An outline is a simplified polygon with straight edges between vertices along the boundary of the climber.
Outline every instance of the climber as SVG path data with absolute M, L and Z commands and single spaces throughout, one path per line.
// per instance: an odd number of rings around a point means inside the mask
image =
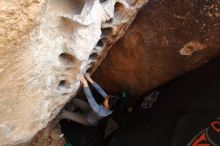
M 88 126 L 97 126 L 98 122 L 102 119 L 112 114 L 114 110 L 118 104 L 119 100 L 119 97 L 117 96 L 112 96 L 107 94 L 96 82 L 92 80 L 89 74 L 85 74 L 85 77 L 84 75 L 80 76 L 80 81 L 82 82 L 84 91 L 87 99 L 88 101 L 88 103 L 82 100 L 76 98 L 72 100 L 74 105 L 75 106 L 81 109 L 84 113 L 76 113 L 64 110 L 61 114 L 60 117 L 62 119 L 68 119 L 81 124 Z M 94 98 L 89 88 L 87 80 L 91 83 L 94 88 L 104 97 L 104 101 L 103 104 L 99 105 Z

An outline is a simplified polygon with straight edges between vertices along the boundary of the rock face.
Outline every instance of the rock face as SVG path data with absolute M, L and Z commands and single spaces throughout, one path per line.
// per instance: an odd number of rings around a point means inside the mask
M 21 0 L 1 0 L 0 3 L 0 61 L 0 79 L 1 83 L 0 90 L 0 145 L 15 145 L 29 140 L 41 129 L 46 126 L 49 121 L 53 119 L 67 101 L 69 101 L 71 96 L 75 95 L 80 85 L 77 79 L 78 75 L 87 71 L 91 72 L 98 66 L 107 53 L 112 44 L 120 38 L 133 20 L 139 10 L 148 0 L 113 0 L 109 1 L 89 0 Z
M 159 1 L 150 1 L 142 10 L 138 15 L 130 28 L 129 28 L 124 37 L 113 46 L 108 55 L 99 68 L 95 72 L 94 77 L 109 93 L 113 93 L 124 90 L 128 92 L 130 96 L 134 99 L 138 97 L 144 93 L 177 76 L 195 68 L 212 59 L 220 54 L 220 43 L 219 39 L 220 37 L 219 8 L 220 4 L 219 1 L 205 1 L 189 0 L 183 1 L 161 0 Z

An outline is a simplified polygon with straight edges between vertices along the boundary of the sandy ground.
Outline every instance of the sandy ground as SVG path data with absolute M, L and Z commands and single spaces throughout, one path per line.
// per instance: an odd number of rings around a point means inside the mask
M 64 139 L 63 134 L 61 133 L 59 125 L 55 125 L 53 121 L 46 127 L 46 128 L 40 131 L 34 139 L 33 139 L 31 144 L 27 146 L 64 146 L 66 143 Z

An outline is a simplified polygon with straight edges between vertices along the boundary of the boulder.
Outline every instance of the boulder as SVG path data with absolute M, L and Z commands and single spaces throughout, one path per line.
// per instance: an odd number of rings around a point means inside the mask
M 80 83 L 77 79 L 78 75 L 87 72 L 92 72 L 101 62 L 112 45 L 123 35 L 130 24 L 134 19 L 137 13 L 148 0 L 112 0 L 110 1 L 96 0 L 10 0 L 0 0 L 0 6 L 0 79 L 1 83 L 0 90 L 0 146 L 12 145 L 16 145 L 30 140 L 37 132 L 45 127 L 59 112 L 62 108 L 78 91 Z
M 149 91 L 158 86 L 178 76 L 196 68 L 216 57 L 220 54 L 220 43 L 219 39 L 220 35 L 219 12 L 219 1 L 200 1 L 194 0 L 190 1 L 156 0 L 152 0 L 144 6 L 126 33 L 124 37 L 113 46 L 108 55 L 97 70 L 94 75 L 95 80 L 99 83 L 110 93 L 115 93 L 121 91 L 127 91 L 129 96 L 133 99 L 132 102 L 144 93 Z

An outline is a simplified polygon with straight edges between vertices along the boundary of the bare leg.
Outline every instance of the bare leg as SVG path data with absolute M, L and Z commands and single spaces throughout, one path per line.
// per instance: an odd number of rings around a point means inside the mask
M 61 114 L 60 117 L 60 119 L 66 119 L 82 124 L 88 126 L 92 126 L 92 124 L 88 122 L 86 115 L 87 114 L 79 114 L 67 111 L 64 110 Z
M 84 112 L 86 113 L 90 111 L 91 109 L 90 105 L 88 105 L 90 104 L 85 101 L 75 98 L 75 100 L 74 98 L 72 102 L 73 104 L 73 105 L 79 108 Z

